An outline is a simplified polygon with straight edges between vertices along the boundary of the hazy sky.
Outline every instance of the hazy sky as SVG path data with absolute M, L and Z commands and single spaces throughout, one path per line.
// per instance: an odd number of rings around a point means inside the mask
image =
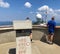
M 0 21 L 8 21 L 19 20 L 23 20 L 27 17 L 30 17 L 31 20 L 36 20 L 36 14 L 41 14 L 44 19 L 45 17 L 46 14 L 45 13 L 47 9 L 47 17 L 48 21 L 52 16 L 55 16 L 56 21 L 59 22 L 60 20 L 60 0 L 0 0 Z

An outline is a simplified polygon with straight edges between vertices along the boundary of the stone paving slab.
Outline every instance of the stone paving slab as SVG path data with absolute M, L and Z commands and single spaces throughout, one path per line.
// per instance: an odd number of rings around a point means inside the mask
M 32 54 L 60 54 L 60 46 L 56 45 L 57 44 L 50 45 L 46 43 L 42 42 L 38 40 L 33 40 L 31 48 L 32 48 Z M 16 42 L 9 42 L 11 43 L 0 44 L 0 54 L 9 54 L 9 49 L 14 48 L 16 48 Z

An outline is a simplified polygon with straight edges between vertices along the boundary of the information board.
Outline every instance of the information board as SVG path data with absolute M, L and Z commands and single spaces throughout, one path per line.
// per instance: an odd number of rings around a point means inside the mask
M 23 21 L 21 20 L 18 21 L 18 20 L 15 21 L 13 21 L 13 25 L 15 30 L 22 29 L 32 29 L 32 21 L 28 20 L 30 21 L 24 20 Z

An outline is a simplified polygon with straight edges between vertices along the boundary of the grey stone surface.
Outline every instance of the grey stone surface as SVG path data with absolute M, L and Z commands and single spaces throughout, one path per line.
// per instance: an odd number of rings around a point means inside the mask
M 16 35 L 15 31 L 11 30 L 0 30 L 0 45 L 2 43 L 13 42 L 16 40 Z
M 57 44 L 50 45 L 44 42 L 42 42 L 38 40 L 33 40 L 32 44 L 31 42 L 31 49 L 32 47 L 31 51 L 32 49 L 32 54 L 60 54 L 60 46 L 56 45 Z M 9 54 L 9 49 L 17 48 L 16 47 L 16 42 L 9 42 L 11 43 L 0 44 L 0 54 Z

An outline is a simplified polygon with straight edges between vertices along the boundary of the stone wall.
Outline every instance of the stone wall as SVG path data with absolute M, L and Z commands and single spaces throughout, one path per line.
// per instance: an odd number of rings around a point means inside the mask
M 60 45 L 60 28 L 56 28 L 54 38 L 54 42 Z
M 12 42 L 16 40 L 16 34 L 14 30 L 0 30 L 0 44 L 3 43 Z
M 47 35 L 48 37 L 48 32 L 47 27 L 44 27 L 34 26 L 32 32 L 33 30 L 33 39 L 36 40 L 40 40 L 45 42 L 46 40 Z M 55 43 L 59 45 L 60 45 L 60 26 L 58 29 L 58 26 L 55 30 L 54 41 L 53 39 L 54 43 Z
M 33 39 L 36 40 L 41 40 L 43 38 L 44 39 L 47 34 L 47 29 L 42 27 L 43 28 L 35 27 L 37 28 L 33 28 L 32 33 Z
M 13 29 L 4 29 L 2 30 L 1 28 L 0 33 L 0 44 L 3 43 L 12 42 L 16 41 L 16 31 Z M 38 26 L 33 26 L 32 31 L 33 40 L 40 40 L 45 41 L 46 39 L 47 33 L 48 35 L 47 28 Z M 60 28 L 56 28 L 55 32 L 54 41 L 55 43 L 60 44 Z

